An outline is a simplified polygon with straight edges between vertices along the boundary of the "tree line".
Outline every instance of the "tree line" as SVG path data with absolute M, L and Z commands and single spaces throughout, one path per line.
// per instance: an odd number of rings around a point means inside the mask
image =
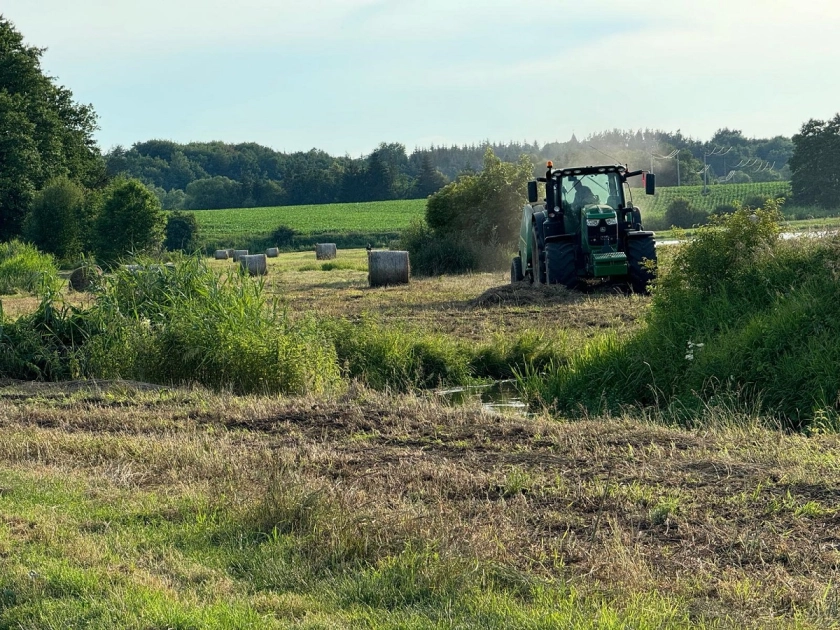
M 428 197 L 459 176 L 481 171 L 488 147 L 503 162 L 516 163 L 523 154 L 529 157 L 538 171 L 547 159 L 559 164 L 586 164 L 621 162 L 636 168 L 653 168 L 662 186 L 702 184 L 705 152 L 727 152 L 707 158 L 709 183 L 728 177 L 732 182 L 769 181 L 789 178 L 787 163 L 794 148 L 790 139 L 780 136 L 770 139 L 749 139 L 739 130 L 721 129 L 706 143 L 686 137 L 681 134 L 655 130 L 636 131 L 618 130 L 595 134 L 580 142 L 573 136 L 569 141 L 542 144 L 535 142 L 482 143 L 464 146 L 433 146 L 414 150 L 410 155 L 401 143 L 382 143 L 364 158 L 336 157 L 315 148 L 307 152 L 282 153 L 255 143 L 198 142 L 182 144 L 167 140 L 151 140 L 134 144 L 131 148 L 115 147 L 104 156 L 109 175 L 122 174 L 140 179 L 154 191 L 165 209 L 204 209 L 372 201 Z

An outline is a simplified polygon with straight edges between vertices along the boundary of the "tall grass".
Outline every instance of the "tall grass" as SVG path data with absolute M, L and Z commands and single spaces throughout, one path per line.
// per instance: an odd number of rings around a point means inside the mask
M 835 427 L 840 404 L 840 319 L 835 308 L 840 298 L 840 240 L 836 237 L 785 242 L 779 238 L 779 208 L 772 199 L 759 211 L 740 210 L 699 231 L 694 241 L 681 248 L 668 272 L 659 277 L 645 325 L 634 335 L 624 339 L 613 335 L 597 339 L 546 378 L 525 377 L 528 392 L 568 412 L 616 410 L 625 405 L 657 406 L 692 411 L 723 398 L 749 409 L 761 409 L 792 429 Z M 693 414 L 679 413 L 681 419 Z
M 99 286 L 92 307 L 82 310 L 62 304 L 52 293 L 45 297 L 36 312 L 0 327 L 0 375 L 16 378 L 55 380 L 80 377 L 127 378 L 166 384 L 196 384 L 243 393 L 297 393 L 326 390 L 339 380 L 335 351 L 311 319 L 291 323 L 282 310 L 265 298 L 262 285 L 241 274 L 219 275 L 210 270 L 200 258 L 186 258 L 171 267 L 146 264 L 139 270 L 118 269 Z
M 48 290 L 55 290 L 61 282 L 58 276 L 58 270 L 54 259 L 51 255 L 40 252 L 35 246 L 16 240 L 0 243 L 0 295 L 22 292 L 27 293 L 38 293 Z

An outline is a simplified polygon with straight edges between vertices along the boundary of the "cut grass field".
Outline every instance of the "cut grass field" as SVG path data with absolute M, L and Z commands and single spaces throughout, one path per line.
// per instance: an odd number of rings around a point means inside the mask
M 539 409 L 530 417 L 492 414 L 475 400 L 456 408 L 433 390 L 405 396 L 356 384 L 323 396 L 237 396 L 195 388 L 181 389 L 113 381 L 57 384 L 0 382 L 0 628 L 345 628 L 829 628 L 840 624 L 840 535 L 837 435 L 794 436 L 774 429 L 770 419 L 710 402 L 691 431 L 665 426 L 671 415 L 653 409 L 570 421 Z M 506 273 L 415 279 L 408 286 L 368 289 L 365 250 L 342 250 L 335 261 L 315 261 L 314 252 L 288 253 L 270 261 L 266 287 L 293 320 L 317 315 L 323 321 L 407 331 L 394 345 L 425 335 L 501 347 L 525 331 L 564 348 L 576 348 L 607 331 L 626 336 L 637 329 L 651 299 L 604 288 L 588 293 L 508 284 Z M 6 313 L 34 308 L 30 297 L 2 298 Z M 231 261 L 211 261 L 215 270 L 235 269 Z
M 430 399 L 388 396 L 358 388 L 341 398 L 243 398 L 122 383 L 29 384 L 5 383 L 0 396 L 0 628 L 176 628 L 834 628 L 840 607 L 835 584 L 838 577 L 837 500 L 838 437 L 795 437 L 749 424 L 730 428 L 728 411 L 710 409 L 710 427 L 701 433 L 663 428 L 637 417 L 595 419 L 570 424 L 543 417 L 524 418 L 495 416 L 474 405 L 450 409 Z

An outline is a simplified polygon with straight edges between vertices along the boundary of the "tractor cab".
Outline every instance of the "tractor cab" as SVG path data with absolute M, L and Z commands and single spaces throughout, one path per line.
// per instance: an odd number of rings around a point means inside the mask
M 519 255 L 512 263 L 511 280 L 527 275 L 535 282 L 574 286 L 581 278 L 629 277 L 635 289 L 644 290 L 652 276 L 644 265 L 642 260 L 655 260 L 653 233 L 643 231 L 640 210 L 632 205 L 628 178 L 646 174 L 645 185 L 647 195 L 655 193 L 655 177 L 642 171 L 628 172 L 624 166 L 612 165 L 554 169 L 550 161 L 545 177 L 528 183 L 529 204 L 525 206 L 521 225 Z M 538 201 L 537 181 L 545 183 L 545 197 L 542 205 Z

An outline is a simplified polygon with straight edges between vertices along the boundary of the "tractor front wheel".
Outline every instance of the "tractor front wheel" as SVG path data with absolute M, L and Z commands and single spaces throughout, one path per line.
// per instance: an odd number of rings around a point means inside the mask
M 628 238 L 626 252 L 628 263 L 628 273 L 633 292 L 649 294 L 649 283 L 655 278 L 657 257 L 654 238 L 649 236 L 638 238 Z
M 523 281 L 524 280 L 524 276 L 522 268 L 522 261 L 520 255 L 513 258 L 511 265 L 511 284 Z
M 548 284 L 561 284 L 571 289 L 577 285 L 578 279 L 575 256 L 575 244 L 572 242 L 553 242 L 546 244 L 546 257 L 547 279 Z
M 532 279 L 533 283 L 546 284 L 546 268 L 539 250 L 539 241 L 537 237 L 536 230 L 532 234 L 531 262 L 532 264 Z

